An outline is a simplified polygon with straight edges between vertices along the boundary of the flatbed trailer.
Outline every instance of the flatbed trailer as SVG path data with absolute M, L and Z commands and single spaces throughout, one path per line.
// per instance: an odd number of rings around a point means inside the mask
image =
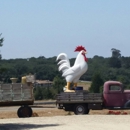
M 0 84 L 0 107 L 7 106 L 22 106 L 18 109 L 17 113 L 18 117 L 31 117 L 32 115 L 32 110 L 30 106 L 28 105 L 33 105 L 34 101 L 33 91 L 33 87 L 32 84 L 26 84 L 16 83 L 13 83 L 9 84 Z
M 72 111 L 76 114 L 88 114 L 90 109 L 95 110 L 99 110 L 103 109 L 103 97 L 101 93 L 89 93 L 88 91 L 82 90 L 77 90 L 79 91 L 71 92 L 61 92 L 61 93 L 57 95 L 56 99 L 56 103 L 58 107 L 58 109 L 64 109 L 66 111 Z

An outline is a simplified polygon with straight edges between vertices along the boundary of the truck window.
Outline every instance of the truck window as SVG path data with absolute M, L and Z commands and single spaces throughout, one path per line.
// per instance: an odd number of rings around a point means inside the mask
M 120 91 L 121 89 L 122 88 L 118 85 L 110 85 L 109 88 L 110 91 Z

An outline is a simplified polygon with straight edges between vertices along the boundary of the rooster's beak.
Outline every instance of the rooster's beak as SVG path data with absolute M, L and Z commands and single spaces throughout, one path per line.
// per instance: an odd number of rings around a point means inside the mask
M 84 52 L 86 54 L 89 52 L 86 52 L 88 51 Z

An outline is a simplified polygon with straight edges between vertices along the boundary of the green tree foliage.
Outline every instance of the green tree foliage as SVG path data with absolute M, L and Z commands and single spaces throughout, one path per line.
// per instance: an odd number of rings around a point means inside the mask
M 113 48 L 111 49 L 112 53 L 112 57 L 120 58 L 121 56 L 121 52 L 120 54 L 121 51 L 117 49 Z
M 58 65 L 57 67 L 56 57 L 48 58 L 42 57 L 34 58 L 36 57 L 32 57 L 28 59 L 11 59 L 7 60 L 3 59 L 0 61 L 0 68 L 5 68 L 2 70 L 7 70 L 5 71 L 0 73 L 2 78 L 4 79 L 4 82 L 12 82 L 8 79 L 11 77 L 19 77 L 18 83 L 19 82 L 20 82 L 22 76 L 24 76 L 30 73 L 35 74 L 36 72 L 36 78 L 40 80 L 48 80 L 53 81 L 53 79 L 57 76 L 61 78 L 62 73 L 58 71 Z M 87 72 L 79 79 L 84 80 L 91 81 L 92 79 L 93 74 L 98 71 L 105 81 L 106 80 L 116 80 L 120 79 L 117 77 L 121 76 L 125 76 L 129 77 L 130 75 L 130 61 L 130 57 L 121 57 L 120 59 L 121 63 L 121 67 L 119 68 L 115 67 L 115 68 L 110 66 L 109 64 L 110 58 L 106 58 L 99 56 L 95 56 L 92 58 L 88 58 L 88 68 Z M 71 63 L 72 61 L 72 66 L 75 59 L 70 60 Z M 129 81 L 128 79 L 127 84 L 130 84 L 130 80 Z
M 103 84 L 103 80 L 98 72 L 94 74 L 92 79 L 92 83 L 90 89 L 89 88 L 90 92 L 99 93 L 101 88 Z
M 35 100 L 51 99 L 55 99 L 57 94 L 63 91 L 63 87 L 65 86 L 65 81 L 61 78 L 57 76 L 56 76 L 53 81 L 53 85 L 52 86 L 48 86 L 44 87 L 46 86 L 35 87 L 34 90 L 34 94 Z
M 116 68 L 120 68 L 121 66 L 121 60 L 116 57 L 111 57 L 109 62 L 110 66 L 111 67 Z
M 121 63 L 123 68 L 128 69 L 130 68 L 130 57 L 126 57 L 122 56 L 121 59 Z
M 36 87 L 38 88 L 34 88 L 34 94 L 35 100 L 42 100 L 43 98 L 43 88 L 41 87 Z
M 121 66 L 121 58 L 120 60 L 121 56 L 120 50 L 118 50 L 114 48 L 111 49 L 112 53 L 112 56 L 109 61 L 110 68 L 111 67 L 116 68 L 120 68 Z
M 34 96 L 35 100 L 42 100 L 45 99 L 43 100 L 48 99 L 55 99 L 55 96 L 52 89 L 54 88 L 50 87 L 46 87 L 40 86 L 42 87 L 35 87 L 34 90 Z
M 65 82 L 66 84 L 65 80 L 64 80 L 61 78 L 57 76 L 56 76 L 53 81 L 53 86 L 57 95 L 59 93 L 62 91 L 63 91 L 63 87 L 65 87 Z

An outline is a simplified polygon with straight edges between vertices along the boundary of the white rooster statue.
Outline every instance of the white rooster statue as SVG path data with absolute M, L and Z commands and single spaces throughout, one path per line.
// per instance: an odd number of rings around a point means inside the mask
M 62 73 L 62 76 L 65 77 L 67 83 L 66 88 L 66 90 L 64 91 L 68 92 L 72 92 L 72 90 L 70 90 L 70 84 L 73 83 L 75 88 L 77 85 L 77 83 L 82 75 L 87 71 L 88 67 L 87 63 L 88 59 L 87 59 L 85 54 L 87 53 L 86 49 L 82 46 L 78 46 L 77 48 L 76 46 L 75 52 L 77 51 L 80 53 L 77 56 L 77 57 L 73 66 L 71 68 L 69 60 L 66 54 L 65 53 L 61 53 L 58 55 L 56 60 L 58 60 L 56 61 L 60 60 L 58 63 L 59 67 L 59 71 L 62 71 L 63 75 Z

